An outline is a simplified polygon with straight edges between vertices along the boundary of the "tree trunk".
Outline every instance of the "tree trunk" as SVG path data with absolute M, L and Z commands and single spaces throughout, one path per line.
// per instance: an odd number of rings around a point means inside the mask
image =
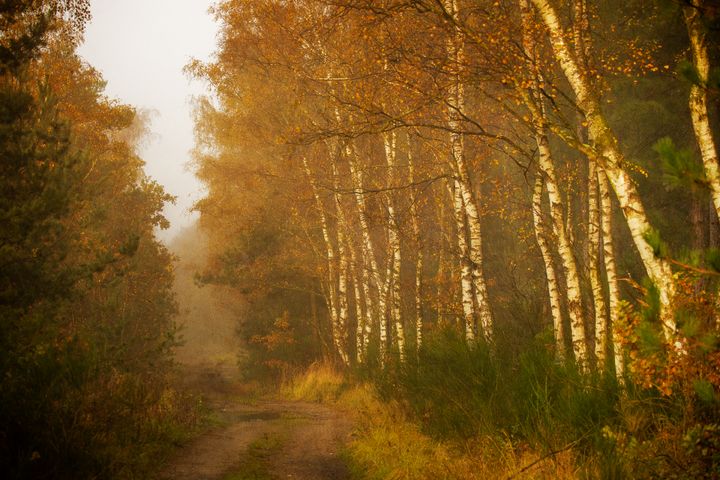
M 453 37 L 448 40 L 447 48 L 449 57 L 453 65 L 453 72 L 448 95 L 448 124 L 450 131 L 451 153 L 455 172 L 465 211 L 469 235 L 467 244 L 472 271 L 473 288 L 478 311 L 478 317 L 485 340 L 491 342 L 493 333 L 493 323 L 486 283 L 483 270 L 482 239 L 480 218 L 479 211 L 472 187 L 464 149 L 464 138 L 461 132 L 462 128 L 462 119 L 465 108 L 465 100 L 464 85 L 461 78 L 461 69 L 464 62 L 464 39 L 459 27 L 455 27 Z M 459 13 L 456 0 L 446 0 L 446 7 L 456 21 Z
M 605 298 L 600 272 L 598 268 L 598 255 L 600 247 L 601 216 L 598 199 L 598 172 L 596 160 L 589 159 L 588 192 L 588 267 L 594 307 L 595 327 L 595 358 L 598 371 L 603 371 L 606 366 L 607 338 L 607 329 L 608 321 Z
M 422 344 L 423 334 L 422 301 L 422 291 L 423 251 L 421 241 L 421 235 L 417 204 L 418 200 L 414 184 L 415 180 L 414 163 L 412 152 L 411 134 L 407 133 L 408 150 L 407 152 L 408 160 L 408 169 L 409 181 L 411 186 L 410 195 L 410 213 L 413 241 L 416 250 L 414 271 L 415 279 L 415 319 L 416 353 L 418 356 Z
M 520 0 L 524 26 L 523 44 L 529 64 L 529 70 L 532 74 L 529 91 L 521 91 L 531 115 L 531 121 L 538 149 L 539 165 L 544 177 L 547 188 L 550 205 L 550 214 L 565 278 L 568 311 L 570 322 L 572 345 L 575 359 L 582 368 L 586 368 L 588 364 L 587 341 L 584 322 L 580 284 L 577 265 L 566 230 L 565 213 L 563 205 L 562 194 L 559 188 L 549 145 L 547 123 L 544 112 L 538 76 L 536 72 L 534 40 L 531 33 L 530 23 L 532 20 L 531 13 L 525 1 Z
M 397 136 L 395 131 L 383 135 L 388 173 L 388 200 L 387 204 L 388 216 L 388 242 L 391 258 L 391 268 L 385 282 L 390 282 L 390 316 L 395 328 L 395 338 L 399 354 L 401 364 L 405 359 L 405 337 L 400 308 L 400 288 L 401 256 L 399 229 L 396 213 L 395 196 L 392 190 L 395 175 L 397 152 Z
M 548 291 L 552 317 L 556 352 L 556 357 L 560 360 L 565 359 L 565 350 L 564 329 L 558 281 L 556 275 L 551 252 L 548 242 L 550 235 L 543 219 L 542 208 L 542 196 L 544 183 L 542 174 L 539 171 L 533 192 L 533 217 L 536 240 L 540 249 L 544 264 L 547 281 Z
M 327 290 L 326 299 L 330 315 L 332 337 L 334 345 L 337 349 L 336 336 L 337 326 L 339 323 L 339 315 L 337 290 L 336 283 L 337 279 L 335 265 L 336 261 L 335 256 L 335 249 L 330 236 L 330 232 L 323 204 L 318 191 L 317 185 L 306 158 L 303 157 L 303 166 L 312 190 L 318 215 L 320 219 L 321 228 L 326 249 L 326 265 L 327 270 L 326 275 Z
M 609 313 L 609 327 L 612 331 L 614 360 L 616 377 L 622 381 L 624 370 L 624 358 L 620 339 L 616 327 L 620 314 L 620 298 L 616 264 L 612 235 L 612 205 L 610 191 L 606 174 L 602 169 L 597 168 L 600 202 L 602 239 L 603 243 L 603 257 L 608 287 Z
M 683 5 L 684 17 L 690 41 L 694 66 L 698 76 L 699 84 L 693 82 L 690 93 L 689 104 L 693 127 L 700 150 L 706 178 L 710 187 L 716 215 L 720 216 L 720 168 L 718 164 L 718 155 L 708 114 L 707 95 L 707 86 L 710 70 L 710 61 L 708 53 L 706 29 L 702 21 L 702 11 L 705 6 L 705 0 L 687 0 Z
M 547 0 L 530 0 L 538 11 L 549 33 L 551 46 L 562 69 L 576 96 L 578 105 L 584 112 L 587 120 L 590 134 L 597 144 L 601 152 L 600 160 L 614 189 L 632 236 L 634 242 L 649 276 L 658 289 L 661 303 L 661 318 L 666 339 L 678 349 L 683 348 L 677 337 L 677 329 L 673 316 L 673 308 L 672 301 L 675 291 L 671 267 L 668 262 L 655 256 L 653 249 L 646 239 L 646 234 L 652 230 L 638 192 L 629 175 L 621 166 L 626 163 L 615 136 L 609 127 L 601 111 L 599 98 L 591 86 L 586 76 L 582 75 L 577 63 L 565 41 L 564 34 L 555 10 Z
M 358 211 L 359 222 L 362 235 L 362 255 L 366 260 L 370 270 L 368 280 L 372 281 L 375 286 L 374 290 L 377 297 L 377 308 L 373 311 L 371 306 L 374 302 L 371 295 L 366 292 L 366 297 L 371 299 L 370 309 L 379 323 L 381 362 L 384 366 L 385 345 L 387 340 L 387 328 L 385 316 L 386 312 L 386 297 L 383 293 L 383 284 L 378 267 L 375 253 L 370 234 L 365 201 L 363 193 L 363 178 L 358 163 L 358 155 L 353 145 L 347 145 L 346 152 L 348 157 L 356 206 Z M 365 282 L 368 287 L 370 282 Z
M 338 289 L 337 293 L 338 307 L 338 317 L 333 329 L 333 339 L 340 358 L 345 365 L 349 367 L 349 358 L 346 347 L 347 341 L 348 309 L 348 291 L 347 284 L 348 262 L 345 238 L 346 223 L 340 197 L 340 191 L 339 174 L 336 164 L 336 159 L 333 159 L 332 171 L 334 180 L 334 198 L 337 220 L 337 237 L 338 269 Z
M 468 344 L 472 344 L 475 340 L 476 320 L 475 314 L 472 269 L 469 253 L 467 238 L 466 215 L 462 196 L 458 182 L 456 180 L 451 190 L 456 225 L 458 250 L 461 260 L 461 299 L 465 329 L 465 337 Z
M 363 289 L 360 288 L 363 283 L 363 279 L 360 272 L 361 268 L 358 264 L 358 258 L 356 250 L 351 237 L 349 229 L 345 236 L 350 257 L 350 268 L 352 279 L 355 302 L 356 322 L 355 338 L 356 354 L 356 360 L 358 364 L 364 363 L 366 346 L 365 339 L 365 328 L 367 320 L 367 307 L 366 300 L 363 296 Z

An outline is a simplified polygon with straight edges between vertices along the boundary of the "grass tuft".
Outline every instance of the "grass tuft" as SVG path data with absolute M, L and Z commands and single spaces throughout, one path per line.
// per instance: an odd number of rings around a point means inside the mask
M 348 383 L 340 372 L 332 366 L 325 363 L 314 363 L 301 375 L 295 377 L 281 387 L 281 391 L 282 395 L 287 398 L 312 402 L 325 403 L 333 403 L 338 399 L 344 389 L 348 388 Z

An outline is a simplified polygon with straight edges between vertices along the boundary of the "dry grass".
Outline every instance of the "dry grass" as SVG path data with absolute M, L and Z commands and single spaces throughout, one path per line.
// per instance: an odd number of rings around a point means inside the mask
M 366 384 L 350 385 L 338 371 L 327 365 L 315 364 L 305 373 L 288 382 L 283 388 L 283 395 L 292 399 L 330 403 L 350 414 L 355 420 L 356 432 L 345 453 L 348 462 L 356 477 L 371 480 L 468 480 L 516 478 L 521 479 L 573 479 L 578 477 L 572 453 L 568 451 L 544 458 L 536 452 L 515 445 L 507 438 L 478 437 L 462 444 L 438 441 L 423 433 L 420 426 L 409 419 L 400 406 L 394 402 L 381 402 L 373 386 Z
M 342 391 L 348 385 L 343 375 L 330 365 L 323 363 L 315 363 L 308 368 L 304 373 L 285 382 L 281 389 L 281 393 L 284 397 L 295 400 L 300 400 L 323 403 L 333 403 L 337 401 Z

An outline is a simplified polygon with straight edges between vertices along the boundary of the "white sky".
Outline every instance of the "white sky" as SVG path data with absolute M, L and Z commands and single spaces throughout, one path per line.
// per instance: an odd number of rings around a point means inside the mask
M 193 95 L 203 94 L 204 85 L 200 82 L 190 81 L 181 70 L 192 57 L 207 61 L 215 47 L 217 26 L 207 11 L 214 0 L 92 0 L 92 21 L 87 27 L 84 43 L 78 51 L 92 65 L 101 72 L 108 83 L 106 90 L 108 96 L 142 109 L 149 109 L 156 112 L 151 127 L 153 138 L 141 153 L 146 163 L 146 173 L 165 187 L 166 191 L 177 197 L 176 205 L 169 205 L 164 212 L 171 223 L 171 229 L 158 234 L 165 242 L 197 218 L 188 211 L 195 200 L 201 196 L 202 186 L 187 167 L 194 138 L 190 102 Z

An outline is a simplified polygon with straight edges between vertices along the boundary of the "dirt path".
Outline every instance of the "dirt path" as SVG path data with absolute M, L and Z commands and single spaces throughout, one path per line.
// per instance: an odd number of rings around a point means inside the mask
M 351 432 L 352 424 L 346 415 L 325 406 L 311 403 L 259 399 L 250 403 L 240 395 L 239 385 L 232 380 L 232 368 L 194 367 L 188 371 L 187 380 L 202 389 L 211 409 L 217 415 L 219 424 L 184 447 L 170 460 L 160 477 L 164 480 L 266 480 L 286 479 L 307 480 L 341 480 L 350 478 L 349 472 L 339 455 Z

